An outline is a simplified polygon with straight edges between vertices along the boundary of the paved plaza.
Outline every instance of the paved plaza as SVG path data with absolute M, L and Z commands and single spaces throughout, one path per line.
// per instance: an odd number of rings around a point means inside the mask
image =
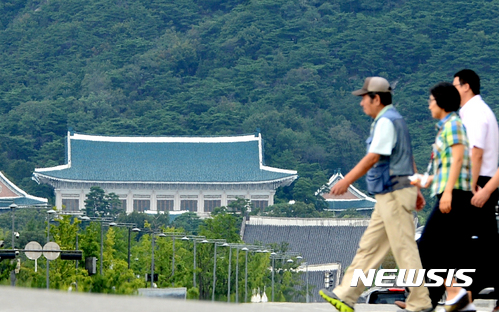
M 329 303 L 265 303 L 231 304 L 206 301 L 181 300 L 127 296 L 79 293 L 14 287 L 0 286 L 0 312 L 96 312 L 101 311 L 112 312 L 116 311 L 123 312 L 145 312 L 168 311 L 191 312 L 261 312 L 265 311 L 274 312 L 297 312 L 301 311 L 314 312 L 336 312 Z M 357 312 L 394 312 L 398 309 L 392 305 L 374 305 L 360 304 L 355 307 Z M 478 312 L 492 312 L 493 300 L 476 300 Z

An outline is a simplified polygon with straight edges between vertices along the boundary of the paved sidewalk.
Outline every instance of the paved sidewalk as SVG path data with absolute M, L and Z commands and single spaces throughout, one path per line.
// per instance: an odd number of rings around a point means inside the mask
M 126 296 L 80 293 L 72 293 L 60 291 L 0 286 L 0 312 L 97 312 L 101 311 L 110 312 L 154 312 L 158 311 L 201 312 L 262 312 L 262 310 L 272 312 L 335 312 L 334 308 L 328 303 L 285 303 L 231 304 L 206 301 L 178 300 L 132 296 Z M 394 312 L 398 309 L 393 305 L 375 305 L 359 304 L 355 306 L 356 312 Z M 478 312 L 491 312 L 493 307 L 493 300 L 476 300 Z

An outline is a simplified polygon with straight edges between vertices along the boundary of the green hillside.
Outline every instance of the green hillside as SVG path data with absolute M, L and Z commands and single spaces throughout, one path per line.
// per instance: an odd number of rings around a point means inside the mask
M 52 197 L 50 188 L 30 181 L 33 168 L 64 164 L 64 138 L 69 127 L 80 133 L 114 135 L 223 135 L 252 133 L 259 127 L 265 140 L 265 156 L 267 165 L 300 171 L 301 183 L 277 193 L 280 200 L 306 200 L 338 167 L 345 173 L 362 157 L 370 120 L 364 116 L 356 98 L 349 93 L 360 86 L 366 76 L 382 75 L 396 85 L 394 95 L 395 103 L 410 125 L 418 165 L 422 170 L 426 165 L 435 131 L 427 106 L 428 88 L 442 80 L 452 80 L 453 73 L 465 67 L 474 69 L 481 75 L 483 96 L 497 114 L 499 97 L 499 39 L 498 32 L 499 0 L 466 1 L 390 0 L 377 1 L 359 0 L 167 0 L 3 0 L 0 5 L 0 169 L 22 188 L 34 195 Z

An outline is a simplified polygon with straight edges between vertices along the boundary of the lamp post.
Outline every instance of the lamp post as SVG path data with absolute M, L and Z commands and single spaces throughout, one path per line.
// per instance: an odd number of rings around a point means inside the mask
M 304 262 L 306 263 L 302 263 L 306 266 L 306 303 L 307 303 L 311 302 L 309 300 L 309 277 L 308 266 L 308 262 Z
M 204 243 L 214 243 L 214 262 L 213 277 L 212 296 L 212 301 L 216 300 L 215 299 L 216 278 L 216 270 L 217 250 L 217 246 L 226 247 L 230 245 L 223 239 L 210 239 L 208 240 L 201 241 Z
M 183 238 L 186 238 L 185 233 L 164 233 L 165 235 L 165 237 L 172 237 L 172 275 L 171 273 L 172 281 L 172 287 L 174 287 L 174 283 L 175 265 L 175 239 L 176 237 L 181 238 L 184 240 L 186 240 Z
M 108 226 L 127 227 L 128 229 L 128 251 L 127 255 L 128 269 L 132 268 L 131 267 L 131 261 L 130 263 L 131 255 L 131 232 L 140 232 L 141 230 L 137 227 L 135 223 L 118 223 L 112 222 L 108 224 L 110 225 Z
M 228 270 L 228 289 L 227 298 L 227 302 L 230 302 L 230 297 L 231 279 L 231 262 L 232 250 L 232 246 L 229 245 L 229 253 Z
M 295 262 L 290 258 L 293 257 L 299 256 L 301 260 L 301 256 L 297 252 L 293 252 L 277 253 L 273 252 L 269 255 L 271 255 L 272 263 L 272 284 L 271 301 L 274 302 L 274 287 L 275 263 L 275 259 L 279 259 L 286 260 L 287 263 L 291 263 Z
M 236 279 L 235 292 L 235 302 L 238 303 L 239 299 L 239 283 L 238 285 L 239 277 L 239 254 L 240 250 L 246 251 L 245 265 L 245 302 L 247 298 L 247 257 L 248 247 L 252 249 L 257 249 L 257 252 L 268 252 L 267 250 L 263 250 L 263 251 L 260 249 L 264 249 L 260 246 L 251 245 L 237 244 L 233 244 L 230 246 L 235 248 L 237 252 L 236 257 L 236 276 L 235 281 Z M 229 263 L 229 292 L 228 296 L 230 299 L 230 276 L 231 272 L 230 267 L 230 261 Z
M 100 254 L 99 258 L 100 270 L 100 275 L 103 275 L 103 223 L 106 222 L 112 222 L 113 220 L 112 218 L 100 217 L 93 217 L 83 216 L 79 218 L 81 219 L 79 220 L 86 221 L 92 221 L 99 222 L 100 224 Z
M 208 243 L 205 236 L 185 235 L 187 236 L 182 237 L 181 239 L 184 241 L 188 241 L 192 239 L 193 243 L 193 287 L 196 287 L 196 261 L 196 244 L 198 241 L 202 243 Z
M 18 207 L 14 202 L 8 207 L 11 209 L 12 225 L 12 248 L 14 251 L 15 247 L 15 237 L 14 226 L 15 220 L 14 222 L 15 216 L 15 209 L 19 208 Z M 11 271 L 11 286 L 15 286 L 16 281 L 15 270 Z
M 236 257 L 236 274 L 235 281 L 236 279 L 235 292 L 235 302 L 238 303 L 239 299 L 239 286 L 238 282 L 239 278 L 239 254 L 240 250 L 244 251 L 246 252 L 245 265 L 245 303 L 247 300 L 247 259 L 248 251 L 263 252 L 267 254 L 268 250 L 261 250 L 265 247 L 255 245 L 235 244 L 228 244 L 229 248 L 230 246 L 229 253 L 228 276 L 228 292 L 227 297 L 228 297 L 227 301 L 230 302 L 231 286 L 231 264 L 232 248 L 235 248 L 237 252 Z
M 50 241 L 50 219 L 51 215 L 55 214 L 56 212 L 55 210 L 51 209 L 47 211 L 47 243 L 51 242 Z M 46 264 L 46 288 L 49 289 L 49 260 L 47 257 Z
M 250 245 L 246 245 L 240 250 L 245 251 L 245 295 L 244 300 L 245 304 L 247 302 L 248 286 L 247 278 L 248 276 L 248 252 L 252 251 L 253 252 L 262 252 L 263 247 L 262 246 Z M 267 250 L 263 250 L 263 252 L 268 252 Z
M 237 254 L 236 255 L 236 289 L 235 298 L 235 302 L 238 303 L 238 284 L 239 286 L 238 280 L 239 274 L 238 276 L 239 266 L 239 247 L 237 247 L 236 250 Z
M 12 225 L 12 249 L 15 249 L 15 237 L 14 226 L 15 220 L 15 209 L 19 208 L 18 207 L 15 203 L 13 203 L 8 207 L 11 209 Z
M 151 231 L 151 284 L 150 284 L 152 289 L 153 288 L 154 282 L 154 253 L 155 243 L 154 241 L 156 232 L 155 234 L 154 230 L 152 233 Z M 166 237 L 166 235 L 162 232 L 157 235 L 160 237 Z

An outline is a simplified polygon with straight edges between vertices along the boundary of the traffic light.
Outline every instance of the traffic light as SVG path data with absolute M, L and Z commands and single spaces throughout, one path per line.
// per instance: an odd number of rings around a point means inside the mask
M 0 260 L 8 259 L 12 259 L 17 258 L 15 257 L 19 255 L 19 250 L 9 250 L 5 249 L 7 250 L 0 250 Z
M 60 259 L 63 260 L 82 260 L 82 251 L 78 250 L 74 251 L 61 251 L 60 254 Z
M 331 270 L 333 271 L 325 271 L 324 278 L 324 284 L 325 288 L 330 289 L 328 288 L 334 287 L 334 276 L 335 271 Z
M 146 276 L 146 282 L 150 282 L 151 280 L 151 274 L 147 273 L 146 272 L 145 278 Z M 158 280 L 158 273 L 154 273 L 154 278 L 153 282 L 157 282 Z

